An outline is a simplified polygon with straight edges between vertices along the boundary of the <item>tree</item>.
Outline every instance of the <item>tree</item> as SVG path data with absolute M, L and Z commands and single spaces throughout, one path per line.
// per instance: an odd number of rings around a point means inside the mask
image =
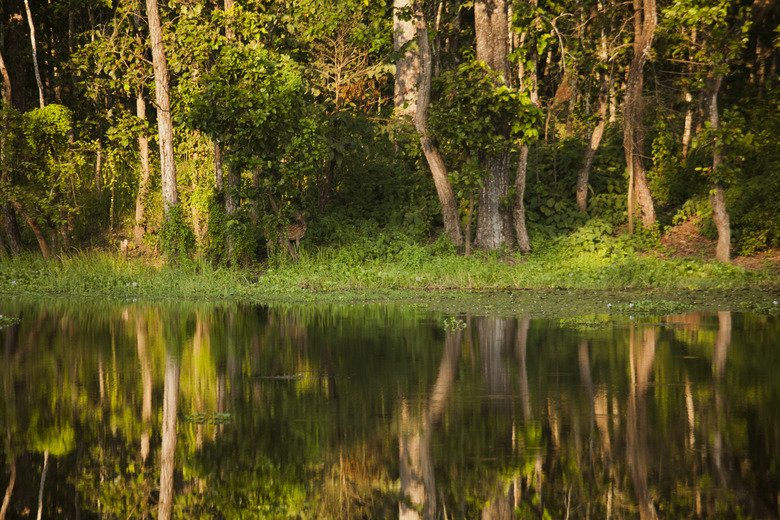
M 712 215 L 718 234 L 715 259 L 722 262 L 730 262 L 731 234 L 730 218 L 726 208 L 725 187 L 728 183 L 735 181 L 735 168 L 726 161 L 729 143 L 739 140 L 741 132 L 735 129 L 722 128 L 719 97 L 724 88 L 725 79 L 730 72 L 732 65 L 742 52 L 746 45 L 751 24 L 748 18 L 746 10 L 733 0 L 724 0 L 702 3 L 695 0 L 678 0 L 664 11 L 669 23 L 684 27 L 683 35 L 691 35 L 689 40 L 682 39 L 681 46 L 674 49 L 687 50 L 689 58 L 688 66 L 692 70 L 694 83 L 700 86 L 702 100 L 706 100 L 707 118 L 704 140 L 712 146 L 711 167 L 702 169 L 709 175 L 709 197 Z
M 171 105 L 169 95 L 169 76 L 158 5 L 156 0 L 146 0 L 148 22 L 151 41 L 157 110 L 158 138 L 162 178 L 163 205 L 166 218 L 172 208 L 179 203 L 174 150 Z
M 408 50 L 397 62 L 395 107 L 397 115 L 411 114 L 423 151 L 432 174 L 443 216 L 445 231 L 453 244 L 459 247 L 463 244 L 463 234 L 461 229 L 459 211 L 453 188 L 447 174 L 447 169 L 436 142 L 430 134 L 428 127 L 428 108 L 431 97 L 431 88 L 433 69 L 433 61 L 427 24 L 421 1 L 405 0 L 397 0 L 395 4 L 394 16 L 397 50 L 402 51 L 412 40 L 403 41 L 412 33 L 412 26 L 416 32 L 417 52 Z
M 643 226 L 649 228 L 655 225 L 655 210 L 644 164 L 644 147 L 645 141 L 643 89 L 643 70 L 651 50 L 657 24 L 656 0 L 634 0 L 634 54 L 627 75 L 623 115 L 624 150 L 629 174 L 628 207 L 629 230 L 633 233 L 633 204 L 635 192 L 641 210 Z
M 486 175 L 484 185 L 479 194 L 479 206 L 475 244 L 478 248 L 489 249 L 497 249 L 505 245 L 512 248 L 515 244 L 510 207 L 508 201 L 510 183 L 509 162 L 509 150 L 494 154 L 485 154 L 479 158 Z M 475 0 L 476 59 L 483 62 L 500 76 L 505 83 L 509 77 L 508 47 L 507 49 L 509 23 L 507 17 L 507 5 L 505 0 Z M 509 121 L 500 121 L 493 130 L 495 134 L 504 137 L 509 136 Z
M 301 100 L 306 86 L 300 69 L 289 57 L 277 54 L 254 42 L 237 41 L 221 46 L 213 68 L 200 78 L 199 89 L 193 96 L 191 106 L 186 116 L 187 124 L 209 136 L 219 145 L 229 169 L 239 176 L 242 171 L 262 170 L 268 185 L 253 196 L 259 202 L 288 180 L 282 174 L 291 170 L 286 164 L 292 160 L 293 147 L 298 141 L 296 133 L 308 126 L 300 122 L 305 116 Z M 228 214 L 227 231 L 237 236 L 238 231 L 245 225 L 236 214 L 232 219 Z M 236 209 L 242 188 L 236 179 L 232 195 L 235 199 Z M 308 160 L 317 163 L 322 158 L 316 153 L 309 157 L 294 157 L 295 161 Z M 229 261 L 235 261 L 237 249 L 229 253 Z M 242 251 L 247 253 L 245 244 Z

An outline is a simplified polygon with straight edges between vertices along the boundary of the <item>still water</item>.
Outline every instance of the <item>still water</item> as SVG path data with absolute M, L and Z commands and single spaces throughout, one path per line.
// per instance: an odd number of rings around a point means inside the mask
M 0 329 L 2 394 L 0 491 L 4 497 L 0 518 L 449 518 L 778 518 L 780 482 L 780 317 L 724 312 L 638 318 L 603 315 L 571 320 L 443 316 L 407 306 L 264 306 L 71 301 L 0 300 L 0 314 L 21 317 L 19 324 Z

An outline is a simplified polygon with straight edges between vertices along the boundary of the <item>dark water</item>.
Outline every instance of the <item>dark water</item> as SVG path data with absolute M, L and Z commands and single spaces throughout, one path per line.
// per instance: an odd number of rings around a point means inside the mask
M 0 330 L 2 395 L 0 492 L 8 518 L 75 518 L 165 518 L 168 504 L 174 518 L 602 518 L 777 518 L 780 489 L 780 318 L 726 312 L 637 319 L 604 315 L 577 320 L 537 320 L 439 316 L 401 306 L 263 306 L 186 304 L 164 305 L 78 301 L 22 301 L 0 300 L 0 314 L 22 317 L 20 324 Z

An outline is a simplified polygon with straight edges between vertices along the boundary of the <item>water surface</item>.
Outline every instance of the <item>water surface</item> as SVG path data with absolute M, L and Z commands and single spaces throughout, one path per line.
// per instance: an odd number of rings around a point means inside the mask
M 155 518 L 169 510 L 174 518 L 474 518 L 683 518 L 778 518 L 780 490 L 780 318 L 718 311 L 639 319 L 604 315 L 562 320 L 439 315 L 398 305 L 264 306 L 0 299 L 0 314 L 21 317 L 20 324 L 0 329 L 2 394 L 0 491 L 6 518 L 33 517 L 40 509 L 44 518 Z

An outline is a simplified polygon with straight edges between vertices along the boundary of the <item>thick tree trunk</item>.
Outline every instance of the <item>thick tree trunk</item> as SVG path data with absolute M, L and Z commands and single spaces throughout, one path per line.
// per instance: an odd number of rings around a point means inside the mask
M 421 74 L 420 55 L 418 50 L 407 51 L 405 56 L 396 62 L 396 69 L 394 89 L 394 104 L 396 116 L 405 116 L 414 117 L 416 111 L 418 83 Z M 394 50 L 397 52 L 415 38 L 415 24 L 413 19 L 402 19 L 399 15 L 399 11 L 406 11 L 411 7 L 410 0 L 394 0 L 394 29 L 393 38 Z
M 170 209 L 178 204 L 178 193 L 174 152 L 172 123 L 169 94 L 169 74 L 163 40 L 157 0 L 146 0 L 147 12 L 152 49 L 153 65 L 155 80 L 158 128 L 158 138 L 162 177 L 163 207 L 166 218 Z
M 648 483 L 648 448 L 647 433 L 648 429 L 647 418 L 647 393 L 655 357 L 657 333 L 652 327 L 643 328 L 641 344 L 635 338 L 633 323 L 630 332 L 630 358 L 632 377 L 632 383 L 626 413 L 627 458 L 638 506 L 640 520 L 647 520 L 657 518 Z
M 21 240 L 15 213 L 10 201 L 5 201 L 2 206 L 4 227 L 9 249 L 13 257 L 21 254 Z M 12 94 L 10 77 L 2 53 L 2 48 L 0 48 L 0 73 L 3 79 L 2 100 L 9 110 L 12 105 Z M 0 141 L 0 164 L 6 164 L 7 159 L 6 156 L 5 130 L 2 133 L 3 137 Z M 3 168 L 1 181 L 5 183 L 10 181 L 8 174 Z M 2 122 L 3 128 L 7 129 L 8 122 L 5 118 Z
M 172 516 L 174 493 L 175 454 L 177 441 L 176 434 L 180 372 L 180 361 L 173 355 L 169 353 L 166 356 L 164 384 L 161 461 L 160 480 L 160 492 L 158 510 L 158 520 L 169 520 Z
M 709 117 L 713 139 L 713 161 L 711 175 L 710 201 L 713 213 L 713 219 L 718 232 L 718 241 L 716 247 L 716 259 L 721 262 L 730 262 L 730 220 L 726 208 L 723 184 L 717 180 L 717 171 L 722 162 L 721 144 L 718 137 L 719 121 L 718 94 L 723 82 L 723 76 L 717 75 L 711 79 L 711 93 L 709 109 Z
M 134 244 L 136 248 L 142 247 L 145 230 L 144 223 L 146 216 L 146 200 L 148 195 L 150 178 L 149 149 L 147 131 L 144 127 L 141 131 L 138 137 L 138 141 L 140 161 L 140 170 L 139 187 L 136 202 L 134 237 Z M 136 108 L 137 117 L 145 124 L 146 120 L 146 105 L 141 88 L 137 91 Z
M 16 217 L 16 213 L 10 201 L 7 201 L 3 206 L 3 219 L 6 236 L 8 242 L 8 246 L 12 256 L 19 256 L 22 250 L 22 246 L 20 234 Z
M 447 175 L 446 167 L 435 142 L 428 133 L 427 120 L 427 109 L 430 99 L 432 64 L 427 28 L 424 16 L 420 7 L 416 3 L 415 20 L 419 48 L 420 70 L 418 86 L 416 111 L 414 117 L 414 124 L 420 139 L 421 145 L 432 174 L 442 210 L 445 231 L 455 246 L 460 247 L 463 242 L 458 206 L 454 191 Z
M 409 408 L 409 402 L 404 399 L 401 406 L 401 431 L 399 435 L 399 455 L 400 491 L 403 498 L 399 505 L 399 519 L 405 520 L 432 519 L 436 518 L 436 508 L 437 494 L 431 446 L 435 427 L 441 418 L 450 395 L 457 371 L 463 335 L 463 331 L 458 329 L 446 335 L 443 356 L 427 407 L 421 414 L 422 417 L 412 417 Z M 412 504 L 417 507 L 408 507 L 407 502 Z M 418 510 L 423 510 L 423 516 L 419 514 Z
M 503 203 L 507 199 L 510 186 L 509 151 L 497 155 L 486 157 L 481 161 L 486 174 L 484 185 L 479 194 L 477 228 L 475 246 L 484 249 L 497 249 L 505 245 L 512 248 L 515 243 L 512 222 L 512 213 L 507 204 Z M 494 71 L 502 75 L 505 80 L 509 78 L 508 49 L 508 29 L 507 6 L 505 0 L 477 0 L 475 6 L 476 58 L 484 62 Z M 496 128 L 497 133 L 507 134 L 508 128 Z
M 629 230 L 633 232 L 633 197 L 635 192 L 642 214 L 643 227 L 652 227 L 655 223 L 655 212 L 652 197 L 647 179 L 643 158 L 644 136 L 644 105 L 642 93 L 643 83 L 643 69 L 652 47 L 657 21 L 655 0 L 634 0 L 635 16 L 635 31 L 634 54 L 629 70 L 627 79 L 623 118 L 624 132 L 624 146 L 626 161 L 629 172 L 629 195 L 628 206 Z

